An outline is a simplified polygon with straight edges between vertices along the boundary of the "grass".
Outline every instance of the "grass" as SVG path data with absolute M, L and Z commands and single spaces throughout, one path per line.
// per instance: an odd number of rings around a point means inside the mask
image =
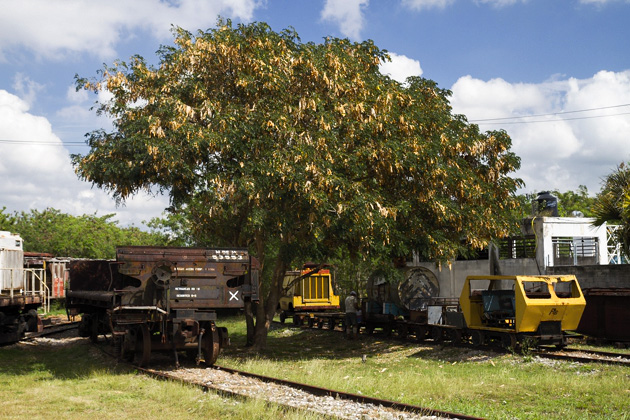
M 0 418 L 5 419 L 48 419 L 69 418 L 78 419 L 111 418 L 156 419 L 160 418 L 177 419 L 304 419 L 304 413 L 268 405 L 262 401 L 226 399 L 212 392 L 205 393 L 197 388 L 175 383 L 155 380 L 126 369 L 117 368 L 107 356 L 84 341 L 72 346 L 13 346 L 0 348 Z
M 65 307 L 65 300 L 60 299 L 56 299 L 51 301 L 50 306 L 50 310 L 44 314 L 44 307 L 39 307 L 38 312 L 42 318 L 59 317 L 66 318 L 67 315 Z
M 244 348 L 245 328 L 243 318 L 223 319 L 218 325 L 228 327 L 233 344 L 220 355 L 219 364 L 320 386 L 492 419 L 630 419 L 630 369 L 625 367 L 542 360 L 530 355 L 504 354 L 468 349 L 386 341 L 376 336 L 350 341 L 326 331 L 304 330 L 275 325 L 268 338 L 268 349 L 260 354 Z M 4 419 L 92 418 L 253 419 L 303 419 L 307 414 L 268 405 L 260 401 L 243 401 L 228 399 L 184 385 L 154 380 L 119 367 L 97 349 L 82 341 L 72 346 L 31 346 L 23 344 L 0 348 L 0 417 Z M 321 418 L 313 414 L 310 418 Z
M 320 386 L 410 403 L 437 409 L 493 419 L 630 419 L 630 370 L 626 367 L 552 361 L 514 354 L 505 354 L 428 344 L 392 343 L 373 336 L 350 341 L 343 339 L 341 334 L 332 334 L 326 331 L 300 330 L 282 326 L 270 331 L 267 350 L 259 354 L 244 350 L 245 335 L 244 322 L 236 318 L 221 322 L 222 326 L 228 326 L 233 345 L 220 357 L 219 364 Z M 367 361 L 362 363 L 362 354 L 367 354 Z

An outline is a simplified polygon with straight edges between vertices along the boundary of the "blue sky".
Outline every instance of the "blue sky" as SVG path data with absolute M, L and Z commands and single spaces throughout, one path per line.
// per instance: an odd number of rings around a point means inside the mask
M 97 98 L 74 90 L 74 74 L 91 78 L 103 65 L 138 53 L 153 62 L 159 45 L 171 43 L 170 26 L 177 25 L 192 31 L 214 27 L 218 14 L 237 22 L 265 21 L 276 31 L 293 26 L 304 42 L 319 42 L 326 36 L 347 37 L 354 41 L 369 39 L 392 54 L 392 62 L 381 67 L 383 72 L 402 82 L 408 75 L 421 75 L 452 91 L 453 110 L 480 124 L 482 130 L 505 129 L 513 138 L 513 151 L 522 158 L 522 169 L 516 174 L 527 183 L 522 193 L 556 188 L 564 192 L 585 184 L 592 195 L 600 191 L 601 179 L 620 163 L 630 158 L 630 0 L 283 0 L 112 0 L 104 3 L 91 0 L 0 0 L 0 180 L 0 208 L 16 211 L 53 207 L 72 214 L 115 214 L 123 226 L 159 216 L 168 203 L 167 197 L 138 196 L 119 208 L 107 194 L 77 179 L 70 164 L 69 153 L 87 153 L 82 143 L 85 133 L 111 124 L 89 109 Z

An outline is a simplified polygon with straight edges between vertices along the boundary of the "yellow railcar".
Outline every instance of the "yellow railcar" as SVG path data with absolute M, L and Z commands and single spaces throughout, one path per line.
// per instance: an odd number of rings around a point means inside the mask
M 325 314 L 337 313 L 340 309 L 340 297 L 335 293 L 333 271 L 329 268 L 319 268 L 313 264 L 307 264 L 299 271 L 291 271 L 286 273 L 283 283 L 283 294 L 279 302 L 280 318 L 282 322 L 289 317 L 293 316 L 295 323 L 301 323 L 303 319 L 308 318 L 310 323 L 324 318 L 331 318 Z
M 540 344 L 554 344 L 563 347 L 566 343 L 565 330 L 576 330 L 586 304 L 585 300 L 577 280 L 574 275 L 564 275 L 544 276 L 469 276 L 466 280 L 460 298 L 460 307 L 473 345 L 481 345 L 492 339 L 501 340 L 505 346 L 515 347 L 527 339 Z

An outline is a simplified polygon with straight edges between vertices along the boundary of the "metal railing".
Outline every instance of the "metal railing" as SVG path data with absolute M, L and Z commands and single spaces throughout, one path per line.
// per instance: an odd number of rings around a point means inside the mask
M 594 237 L 552 237 L 552 252 L 554 265 L 595 265 L 600 263 L 599 258 L 599 245 L 598 238 Z
M 504 238 L 498 241 L 497 245 L 499 249 L 499 255 L 500 259 L 536 258 L 536 238 L 532 234 L 531 236 L 516 236 Z
M 46 283 L 46 273 L 44 268 L 0 268 L 0 295 L 8 296 L 12 300 L 18 297 L 40 297 L 42 300 L 42 304 L 45 312 L 49 312 L 50 308 L 50 291 Z
M 621 227 L 618 225 L 607 225 L 607 258 L 609 264 L 620 264 L 625 262 L 621 250 L 621 245 L 618 240 L 617 236 L 617 232 Z

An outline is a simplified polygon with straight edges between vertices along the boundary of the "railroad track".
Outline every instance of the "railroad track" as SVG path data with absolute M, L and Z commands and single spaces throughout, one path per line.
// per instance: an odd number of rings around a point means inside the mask
M 75 321 L 73 322 L 61 322 L 63 323 L 45 325 L 43 331 L 39 332 L 29 332 L 25 333 L 24 337 L 16 341 L 13 341 L 0 344 L 0 348 L 14 344 L 18 342 L 30 341 L 36 338 L 45 337 L 51 335 L 57 334 L 65 331 L 78 328 L 79 321 Z
M 567 348 L 560 350 L 548 349 L 544 349 L 540 351 L 536 351 L 531 353 L 542 357 L 551 359 L 572 361 L 582 363 L 599 363 L 617 365 L 630 366 L 630 354 L 626 354 L 593 350 L 588 350 L 573 348 Z
M 273 403 L 293 408 L 314 411 L 329 417 L 348 419 L 419 419 L 427 418 L 436 419 L 480 419 L 475 417 L 366 396 L 328 389 L 310 385 L 256 374 L 220 366 L 213 366 L 213 369 L 181 369 L 170 371 L 134 367 L 140 371 L 153 377 L 190 384 L 205 390 L 211 390 L 231 397 L 262 398 Z
M 74 321 L 72 322 L 65 322 L 57 324 L 52 324 L 44 326 L 44 331 L 40 332 L 34 332 L 26 333 L 24 338 L 19 341 L 28 341 L 37 338 L 52 335 L 69 330 L 78 328 L 80 321 Z
M 601 363 L 615 365 L 630 366 L 630 354 L 571 348 L 568 347 L 561 350 L 557 350 L 549 347 L 543 347 L 539 350 L 531 351 L 531 354 L 550 359 L 564 360 L 582 363 Z M 482 349 L 503 352 L 508 351 L 498 345 L 488 345 L 480 347 L 476 347 L 468 343 L 459 343 L 458 347 L 477 349 Z M 386 334 L 378 334 L 382 338 L 396 340 L 404 339 L 397 336 L 390 336 Z M 314 329 L 322 329 L 315 326 L 309 327 L 304 325 L 295 328 Z M 331 330 L 324 326 L 324 330 L 342 333 L 342 329 L 337 329 Z M 410 341 L 416 341 L 408 337 L 403 340 Z M 434 341 L 429 339 L 423 342 L 429 343 Z M 275 321 L 278 325 L 285 325 Z M 435 344 L 440 344 L 436 341 Z
M 165 356 L 159 363 L 160 368 L 143 368 L 131 363 L 121 361 L 117 362 L 126 365 L 142 373 L 155 378 L 183 383 L 200 388 L 205 391 L 212 391 L 231 398 L 253 398 L 262 399 L 271 403 L 294 409 L 312 411 L 329 418 L 356 419 L 430 419 L 434 420 L 445 419 L 480 420 L 478 417 L 444 411 L 356 394 L 266 376 L 216 365 L 206 368 L 195 366 L 193 362 L 184 362 L 180 368 L 174 368 L 170 358 Z M 117 358 L 104 342 L 96 345 L 104 354 Z

